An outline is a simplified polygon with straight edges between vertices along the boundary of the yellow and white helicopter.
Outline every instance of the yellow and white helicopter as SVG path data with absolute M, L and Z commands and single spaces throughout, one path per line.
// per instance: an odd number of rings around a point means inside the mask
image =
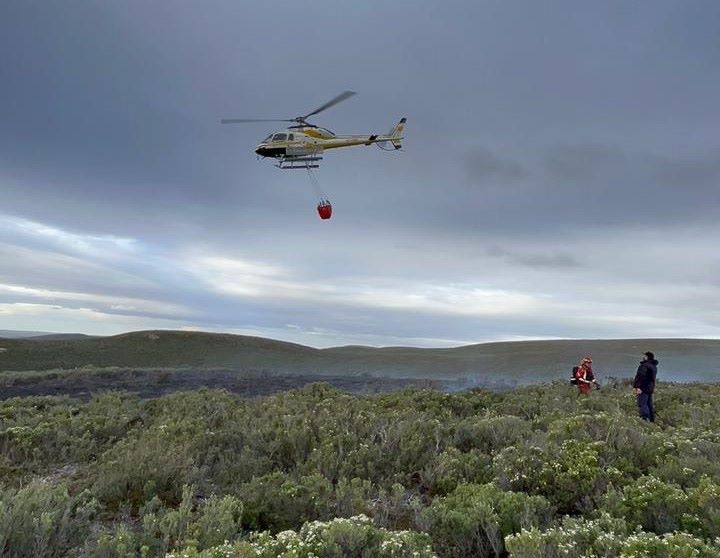
M 306 119 L 319 113 L 355 95 L 353 91 L 345 91 L 308 114 L 290 119 L 252 119 L 234 118 L 222 119 L 221 124 L 266 122 L 291 122 L 295 124 L 285 130 L 268 135 L 255 149 L 257 156 L 275 158 L 279 169 L 318 169 L 324 150 L 355 146 L 375 144 L 382 148 L 389 144 L 396 150 L 401 148 L 406 118 L 402 118 L 386 135 L 375 134 L 357 135 L 337 135 L 327 129 L 308 123 Z

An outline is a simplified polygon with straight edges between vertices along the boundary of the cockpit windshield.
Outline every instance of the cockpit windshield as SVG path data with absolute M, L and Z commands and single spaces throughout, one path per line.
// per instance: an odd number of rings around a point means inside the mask
M 268 143 L 272 140 L 273 134 L 271 134 L 265 138 L 261 143 Z
M 287 138 L 287 134 L 283 133 L 279 133 L 274 135 L 272 141 L 274 142 L 285 141 Z

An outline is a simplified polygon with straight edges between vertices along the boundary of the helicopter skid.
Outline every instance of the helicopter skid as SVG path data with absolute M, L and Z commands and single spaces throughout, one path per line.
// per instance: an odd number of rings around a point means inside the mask
M 281 162 L 291 163 L 298 162 L 314 162 L 322 160 L 324 158 L 321 156 L 302 156 L 298 157 L 289 157 L 282 160 Z
M 302 165 L 291 165 L 289 164 L 285 165 L 281 163 L 275 166 L 283 170 L 298 169 L 314 169 L 319 168 L 319 164 L 311 164 L 307 163 Z
M 274 165 L 281 169 L 306 169 L 319 168 L 318 162 L 322 160 L 323 156 L 299 156 L 295 157 L 288 157 L 280 159 L 279 163 Z

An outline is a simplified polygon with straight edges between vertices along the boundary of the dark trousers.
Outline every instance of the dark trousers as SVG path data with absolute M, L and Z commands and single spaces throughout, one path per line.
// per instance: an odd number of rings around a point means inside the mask
M 655 420 L 655 416 L 651 393 L 642 393 L 637 396 L 637 403 L 640 415 L 643 419 L 652 422 Z

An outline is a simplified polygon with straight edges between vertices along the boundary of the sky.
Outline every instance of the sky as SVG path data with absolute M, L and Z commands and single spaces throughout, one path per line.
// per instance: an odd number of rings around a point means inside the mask
M 609 0 L 604 2 L 549 0 L 239 2 L 235 0 L 67 1 L 4 0 L 0 5 L 0 329 L 111 334 L 140 329 L 189 329 L 257 335 L 322 347 L 349 344 L 441 347 L 498 340 L 563 338 L 720 337 L 720 5 L 716 0 Z M 310 111 L 345 89 L 359 94 L 310 120 L 339 133 L 384 133 L 403 115 L 408 119 L 403 150 L 391 153 L 365 146 L 327 153 L 315 178 L 335 209 L 331 221 L 321 221 L 314 209 L 319 197 L 305 171 L 282 171 L 254 156 L 255 145 L 277 127 L 273 124 L 219 125 L 227 117 L 291 118 Z

